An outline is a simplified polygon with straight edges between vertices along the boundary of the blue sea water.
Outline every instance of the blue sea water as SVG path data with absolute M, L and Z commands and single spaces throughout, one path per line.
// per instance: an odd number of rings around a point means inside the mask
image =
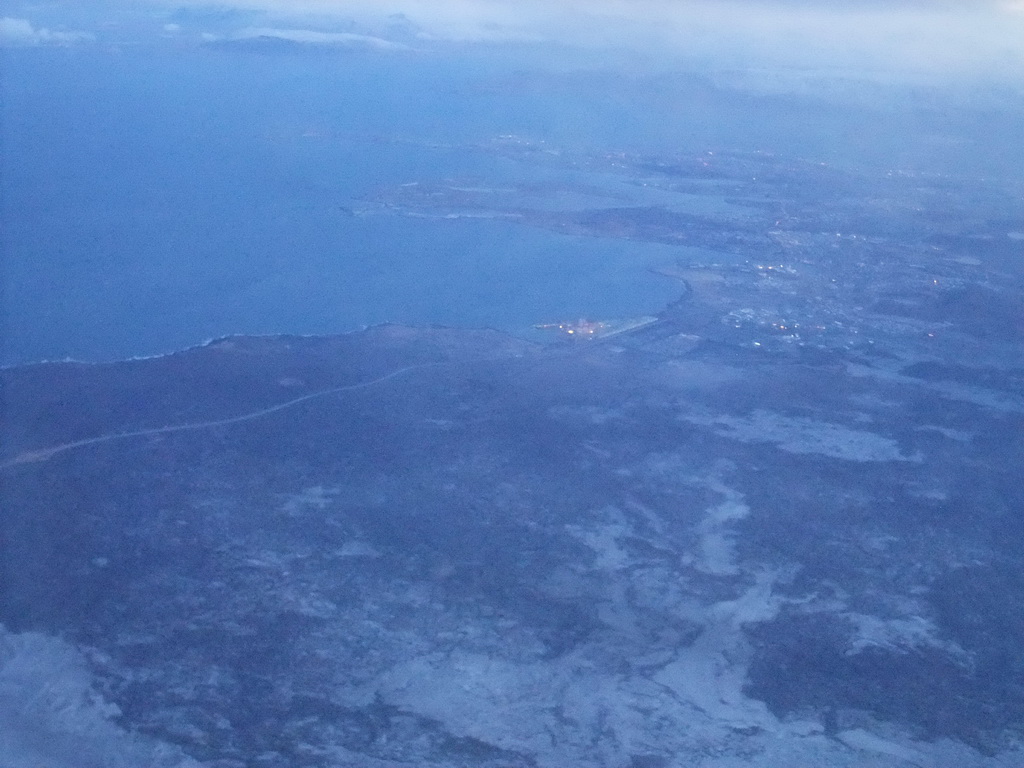
M 654 313 L 678 295 L 679 286 L 647 269 L 679 259 L 681 251 L 651 244 L 572 237 L 497 220 L 351 215 L 363 200 L 402 184 L 443 181 L 513 187 L 519 182 L 588 184 L 564 168 L 529 164 L 480 148 L 509 133 L 568 151 L 698 152 L 713 146 L 862 163 L 874 158 L 882 169 L 921 160 L 920 129 L 892 130 L 892 121 L 911 119 L 896 110 L 866 120 L 864 109 L 716 89 L 700 79 L 671 76 L 632 80 L 589 72 L 546 72 L 528 62 L 462 51 L 450 54 L 198 46 L 154 48 L 102 46 L 6 49 L 0 72 L 0 119 L 3 322 L 0 364 L 46 359 L 102 360 L 163 353 L 228 333 L 337 333 L 384 321 L 499 328 L 519 333 L 537 323 L 577 317 L 623 317 Z M 719 203 L 679 199 L 697 212 Z
M 576 118 L 544 103 L 523 104 L 482 87 L 449 62 L 368 59 L 363 55 L 327 57 L 205 50 L 163 55 L 102 51 L 8 51 L 3 122 L 3 151 L 5 364 L 41 359 L 101 360 L 162 353 L 232 333 L 335 333 L 385 321 L 497 328 L 518 332 L 536 323 L 577 316 L 614 317 L 654 312 L 677 295 L 679 286 L 646 270 L 673 257 L 664 247 L 563 236 L 498 220 L 352 216 L 350 204 L 383 187 L 450 177 L 513 181 L 525 171 L 507 158 L 466 149 L 505 133 L 551 136 L 563 131 L 577 145 L 590 139 Z

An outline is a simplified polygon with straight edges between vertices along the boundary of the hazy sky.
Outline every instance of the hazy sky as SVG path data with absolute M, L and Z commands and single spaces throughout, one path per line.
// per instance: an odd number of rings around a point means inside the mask
M 341 43 L 356 40 L 332 36 L 356 32 L 374 38 L 388 38 L 401 13 L 409 33 L 424 43 L 443 41 L 503 42 L 508 41 L 558 42 L 587 47 L 629 48 L 647 56 L 694 57 L 720 61 L 723 65 L 821 67 L 949 74 L 996 75 L 1024 82 L 1024 0 L 711 0 L 216 0 L 147 0 L 143 3 L 95 3 L 94 21 L 105 26 L 92 30 L 81 8 L 69 7 L 66 23 L 59 18 L 60 4 L 0 3 L 0 37 L 7 41 L 67 44 L 115 27 L 120 12 L 137 22 L 147 15 L 167 34 L 205 35 L 209 38 L 275 32 L 308 42 Z M 177 23 L 183 7 L 190 11 L 188 24 Z
M 328 23 L 331 18 L 355 18 L 369 24 L 390 14 L 402 13 L 429 37 L 468 40 L 550 40 L 583 44 L 631 46 L 681 54 L 736 54 L 783 63 L 935 69 L 977 69 L 1024 70 L 1024 0 L 888 0 L 791 0 L 787 2 L 728 0 L 230 0 L 239 7 L 260 8 L 287 24 Z

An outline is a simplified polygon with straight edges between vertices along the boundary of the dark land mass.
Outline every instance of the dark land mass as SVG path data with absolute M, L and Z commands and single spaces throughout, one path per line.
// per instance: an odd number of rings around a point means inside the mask
M 163 742 L 213 768 L 426 767 L 673 768 L 677 766 L 1008 766 L 1024 736 L 1024 564 L 1019 545 L 1024 532 L 1024 378 L 1021 244 L 1001 192 L 965 204 L 943 179 L 897 178 L 868 187 L 821 166 L 761 158 L 544 157 L 542 162 L 584 166 L 672 190 L 711 179 L 727 197 L 757 173 L 771 189 L 732 200 L 721 216 L 679 213 L 649 201 L 582 210 L 512 207 L 497 193 L 443 184 L 382 192 L 381 215 L 447 215 L 467 209 L 588 236 L 698 244 L 715 252 L 705 261 L 681 257 L 657 270 L 679 282 L 681 297 L 652 322 L 557 326 L 598 332 L 537 344 L 497 332 L 382 326 L 338 337 L 233 337 L 164 357 L 107 364 L 51 363 L 2 369 L 0 580 L 1 663 L 30 632 L 63 639 L 86 659 L 94 695 L 115 707 L 118 727 Z M 510 140 L 488 150 L 528 157 L 530 146 Z
M 1024 668 L 1015 657 L 1024 615 L 1020 585 L 1022 413 L 1019 372 L 962 385 L 969 360 L 949 369 L 831 349 L 790 346 L 774 351 L 699 337 L 685 321 L 700 314 L 697 299 L 683 300 L 652 326 L 610 338 L 538 347 L 500 334 L 386 326 L 336 338 L 232 338 L 166 357 L 107 365 L 48 364 L 4 370 L 5 413 L 2 620 L 10 631 L 54 633 L 93 651 L 93 672 L 126 727 L 168 741 L 211 765 L 676 765 L 713 749 L 765 753 L 767 734 L 787 735 L 810 750 L 850 752 L 842 736 L 884 723 L 928 744 L 947 737 L 994 756 L 1024 734 Z M 102 439 L 51 453 L 38 451 L 92 438 Z

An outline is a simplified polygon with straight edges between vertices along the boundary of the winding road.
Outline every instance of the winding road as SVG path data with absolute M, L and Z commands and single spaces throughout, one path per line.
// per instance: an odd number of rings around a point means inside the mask
M 235 424 L 256 419 L 294 406 L 304 402 L 338 393 L 370 387 L 397 377 L 410 371 L 444 364 L 440 362 L 434 362 L 407 366 L 374 379 L 314 392 L 259 410 L 233 417 L 102 435 L 40 449 L 23 452 L 0 464 L 0 471 L 26 463 L 46 461 L 55 455 L 79 448 L 102 443 L 138 437 L 204 429 Z

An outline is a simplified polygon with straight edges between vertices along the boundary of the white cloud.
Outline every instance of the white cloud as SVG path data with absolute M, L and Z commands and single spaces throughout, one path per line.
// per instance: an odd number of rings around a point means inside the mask
M 387 50 L 408 50 L 408 46 L 372 36 L 352 33 L 328 32 L 313 30 L 264 27 L 248 27 L 235 33 L 230 37 L 238 39 L 272 38 L 302 43 L 324 45 L 352 45 Z
M 757 1 L 751 0 L 232 0 L 233 7 L 262 13 L 269 27 L 299 27 L 331 34 L 342 23 L 355 23 L 364 31 L 385 36 L 389 17 L 400 14 L 418 29 L 422 39 L 461 41 L 547 41 L 595 47 L 616 47 L 637 50 L 648 56 L 699 56 L 727 64 L 810 67 L 875 68 L 881 70 L 1005 72 L 1024 77 L 1024 0 L 907 0 L 882 3 L 877 0 L 848 0 L 841 4 L 794 0 Z M 208 6 L 207 0 L 174 0 L 176 5 Z
M 178 768 L 201 768 L 199 764 L 183 755 L 178 748 L 129 733 L 116 722 L 121 710 L 102 697 L 84 656 L 76 647 L 60 639 L 33 632 L 11 633 L 0 624 L 0 747 L 5 768 L 34 768 L 38 766 L 105 766 L 109 768 L 126 768 L 130 766 L 174 766 Z
M 55 31 L 45 28 L 34 27 L 28 19 L 5 17 L 0 19 L 0 44 L 11 45 L 68 44 L 91 40 L 95 37 L 89 33 L 74 31 Z

